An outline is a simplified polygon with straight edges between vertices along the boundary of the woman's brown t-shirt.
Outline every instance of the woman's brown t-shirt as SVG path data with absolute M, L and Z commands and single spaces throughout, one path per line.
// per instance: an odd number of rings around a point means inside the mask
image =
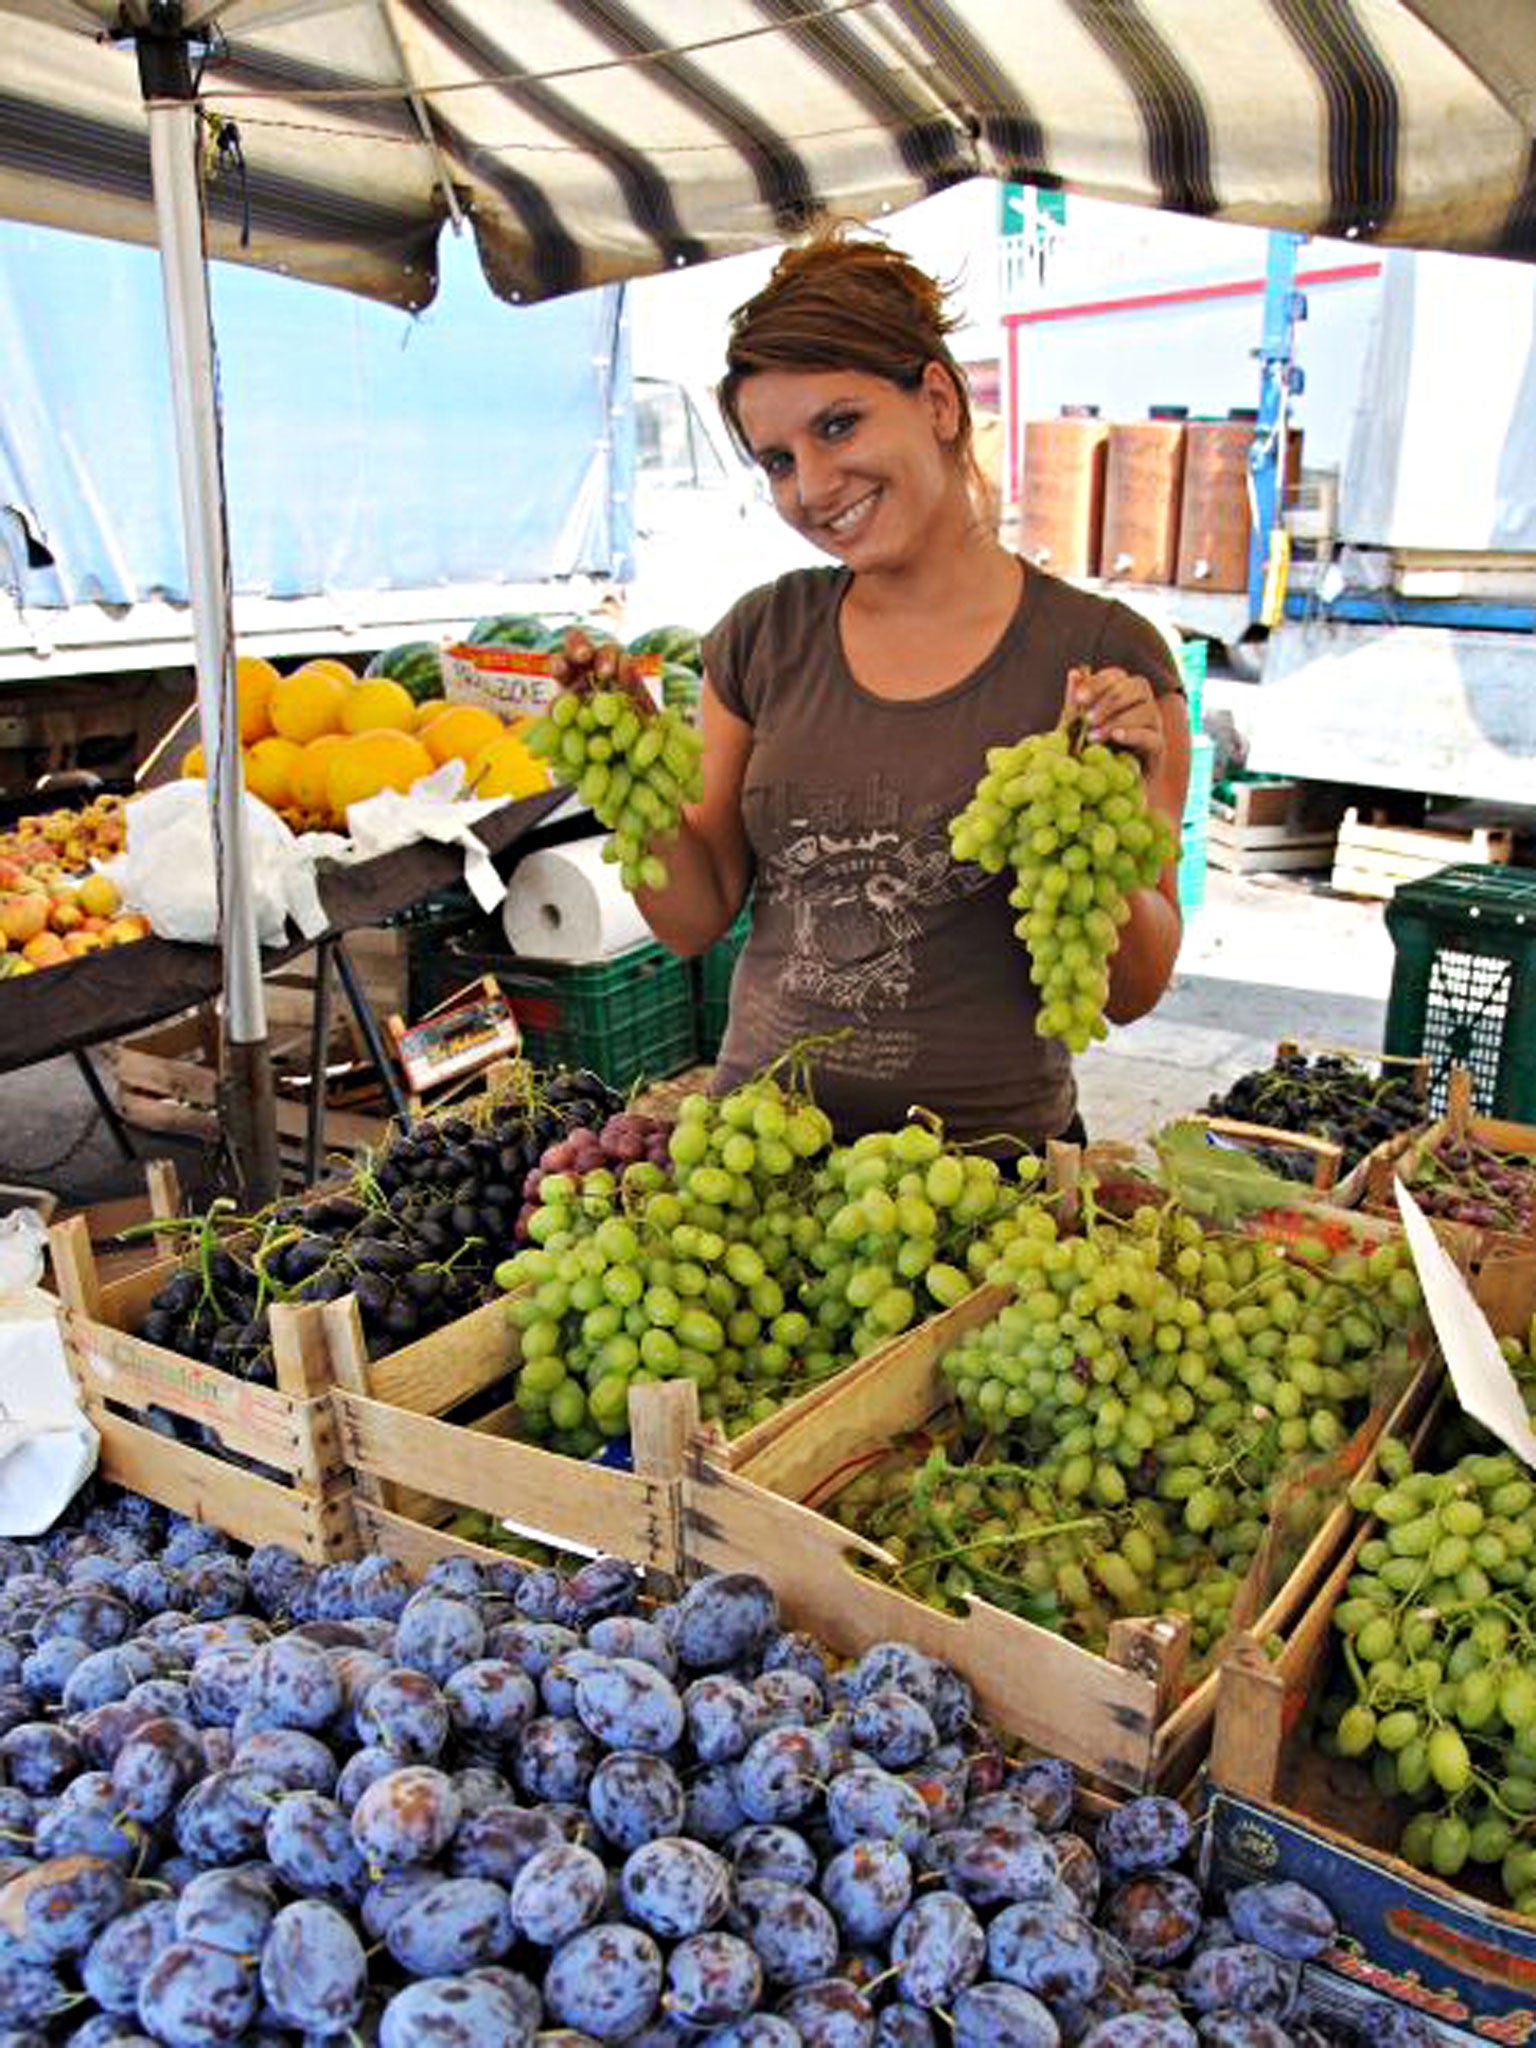
M 851 1035 L 815 1056 L 815 1094 L 843 1137 L 898 1124 L 917 1103 L 937 1111 L 960 1141 L 1007 1133 L 1037 1144 L 1068 1126 L 1076 1103 L 1069 1053 L 1033 1030 L 1038 1000 L 1007 897 L 1013 881 L 950 858 L 948 827 L 983 773 L 986 751 L 1057 723 L 1069 668 L 1119 666 L 1146 677 L 1160 695 L 1181 687 L 1163 636 L 1131 610 L 1027 567 L 1019 605 L 999 644 L 979 667 L 952 687 L 920 701 L 882 699 L 856 682 L 843 655 L 837 613 L 850 577 L 844 569 L 799 570 L 745 596 L 704 641 L 705 667 L 724 706 L 754 728 L 743 793 L 744 823 L 755 864 L 751 935 L 737 963 L 716 1086 L 735 1086 L 803 1036 L 852 1026 Z

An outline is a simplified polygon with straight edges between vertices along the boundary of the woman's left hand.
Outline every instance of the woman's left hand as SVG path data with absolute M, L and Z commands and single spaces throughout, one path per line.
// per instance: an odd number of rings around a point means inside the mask
M 1155 692 L 1147 679 L 1116 667 L 1095 670 L 1077 666 L 1067 673 L 1066 713 L 1085 718 L 1087 739 L 1127 751 L 1137 758 L 1147 779 L 1155 777 L 1166 748 L 1166 735 Z

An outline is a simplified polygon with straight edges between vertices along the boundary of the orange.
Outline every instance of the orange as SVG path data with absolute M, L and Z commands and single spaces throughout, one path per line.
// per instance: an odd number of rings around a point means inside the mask
M 425 727 L 449 707 L 446 698 L 436 697 L 416 703 L 417 732 L 424 731 Z
M 347 735 L 343 733 L 328 733 L 308 742 L 294 771 L 291 782 L 292 802 L 297 809 L 307 813 L 328 814 L 327 777 L 329 760 L 336 750 L 346 743 Z
M 247 750 L 244 757 L 245 783 L 248 791 L 279 811 L 292 801 L 292 778 L 302 758 L 302 748 L 291 739 L 279 736 L 268 736 Z
M 272 731 L 270 704 L 273 692 L 280 679 L 279 673 L 272 663 L 260 657 L 241 655 L 236 659 L 236 681 L 241 742 L 248 745 L 268 735 Z
M 273 691 L 270 704 L 271 725 L 279 736 L 300 746 L 325 733 L 341 730 L 344 709 L 351 687 L 318 663 L 309 663 L 278 681 Z
M 438 711 L 420 730 L 420 737 L 435 762 L 440 765 L 452 757 L 468 763 L 483 749 L 493 745 L 504 737 L 505 729 L 501 720 L 494 712 L 472 705 L 458 705 Z
M 327 759 L 327 799 L 333 815 L 344 816 L 349 807 L 387 788 L 404 792 L 434 769 L 432 757 L 416 737 L 389 728 L 351 735 Z
M 414 702 L 401 684 L 389 678 L 375 678 L 356 684 L 348 694 L 342 713 L 343 730 L 352 734 L 388 729 L 409 733 L 416 729 L 417 714 Z
M 505 734 L 480 750 L 469 763 L 465 794 L 474 797 L 519 798 L 544 791 L 550 786 L 549 774 L 543 762 L 532 755 L 520 738 L 513 734 Z
M 203 749 L 200 743 L 192 746 L 182 757 L 180 772 L 183 777 L 199 779 L 206 779 L 205 761 Z

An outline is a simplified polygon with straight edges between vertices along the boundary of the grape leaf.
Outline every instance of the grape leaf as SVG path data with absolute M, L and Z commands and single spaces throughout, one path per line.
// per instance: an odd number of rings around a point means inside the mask
M 1257 1212 L 1276 1209 L 1289 1210 L 1316 1202 L 1313 1191 L 1268 1169 L 1243 1150 L 1228 1144 L 1214 1142 L 1204 1122 L 1183 1118 L 1161 1128 L 1151 1140 L 1159 1161 L 1159 1180 L 1184 1207 L 1220 1223 L 1231 1224 Z

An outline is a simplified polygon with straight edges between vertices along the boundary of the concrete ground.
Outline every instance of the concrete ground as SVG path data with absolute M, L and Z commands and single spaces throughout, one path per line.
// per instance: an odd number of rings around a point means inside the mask
M 1379 1051 L 1395 955 L 1379 904 L 1330 895 L 1319 876 L 1236 877 L 1212 869 L 1205 904 L 1188 918 L 1174 982 L 1153 1014 L 1117 1031 L 1077 1063 L 1082 1114 L 1093 1138 L 1135 1140 L 1178 1114 L 1197 1109 L 1244 1071 L 1270 1063 L 1280 1038 L 1294 1038 L 1310 1048 Z
M 1137 1140 L 1172 1117 L 1198 1107 L 1244 1070 L 1269 1063 L 1280 1038 L 1369 1052 L 1380 1046 L 1394 955 L 1379 905 L 1331 896 L 1316 877 L 1235 878 L 1212 870 L 1205 905 L 1190 917 L 1174 983 L 1154 1014 L 1114 1034 L 1078 1064 L 1084 1118 L 1094 1138 Z M 41 1185 L 72 1206 L 142 1191 L 142 1162 L 122 1158 L 72 1059 L 56 1059 L 0 1077 L 0 1182 Z M 187 1189 L 208 1190 L 218 1163 L 204 1147 L 145 1133 L 135 1140 L 142 1156 L 173 1156 Z

